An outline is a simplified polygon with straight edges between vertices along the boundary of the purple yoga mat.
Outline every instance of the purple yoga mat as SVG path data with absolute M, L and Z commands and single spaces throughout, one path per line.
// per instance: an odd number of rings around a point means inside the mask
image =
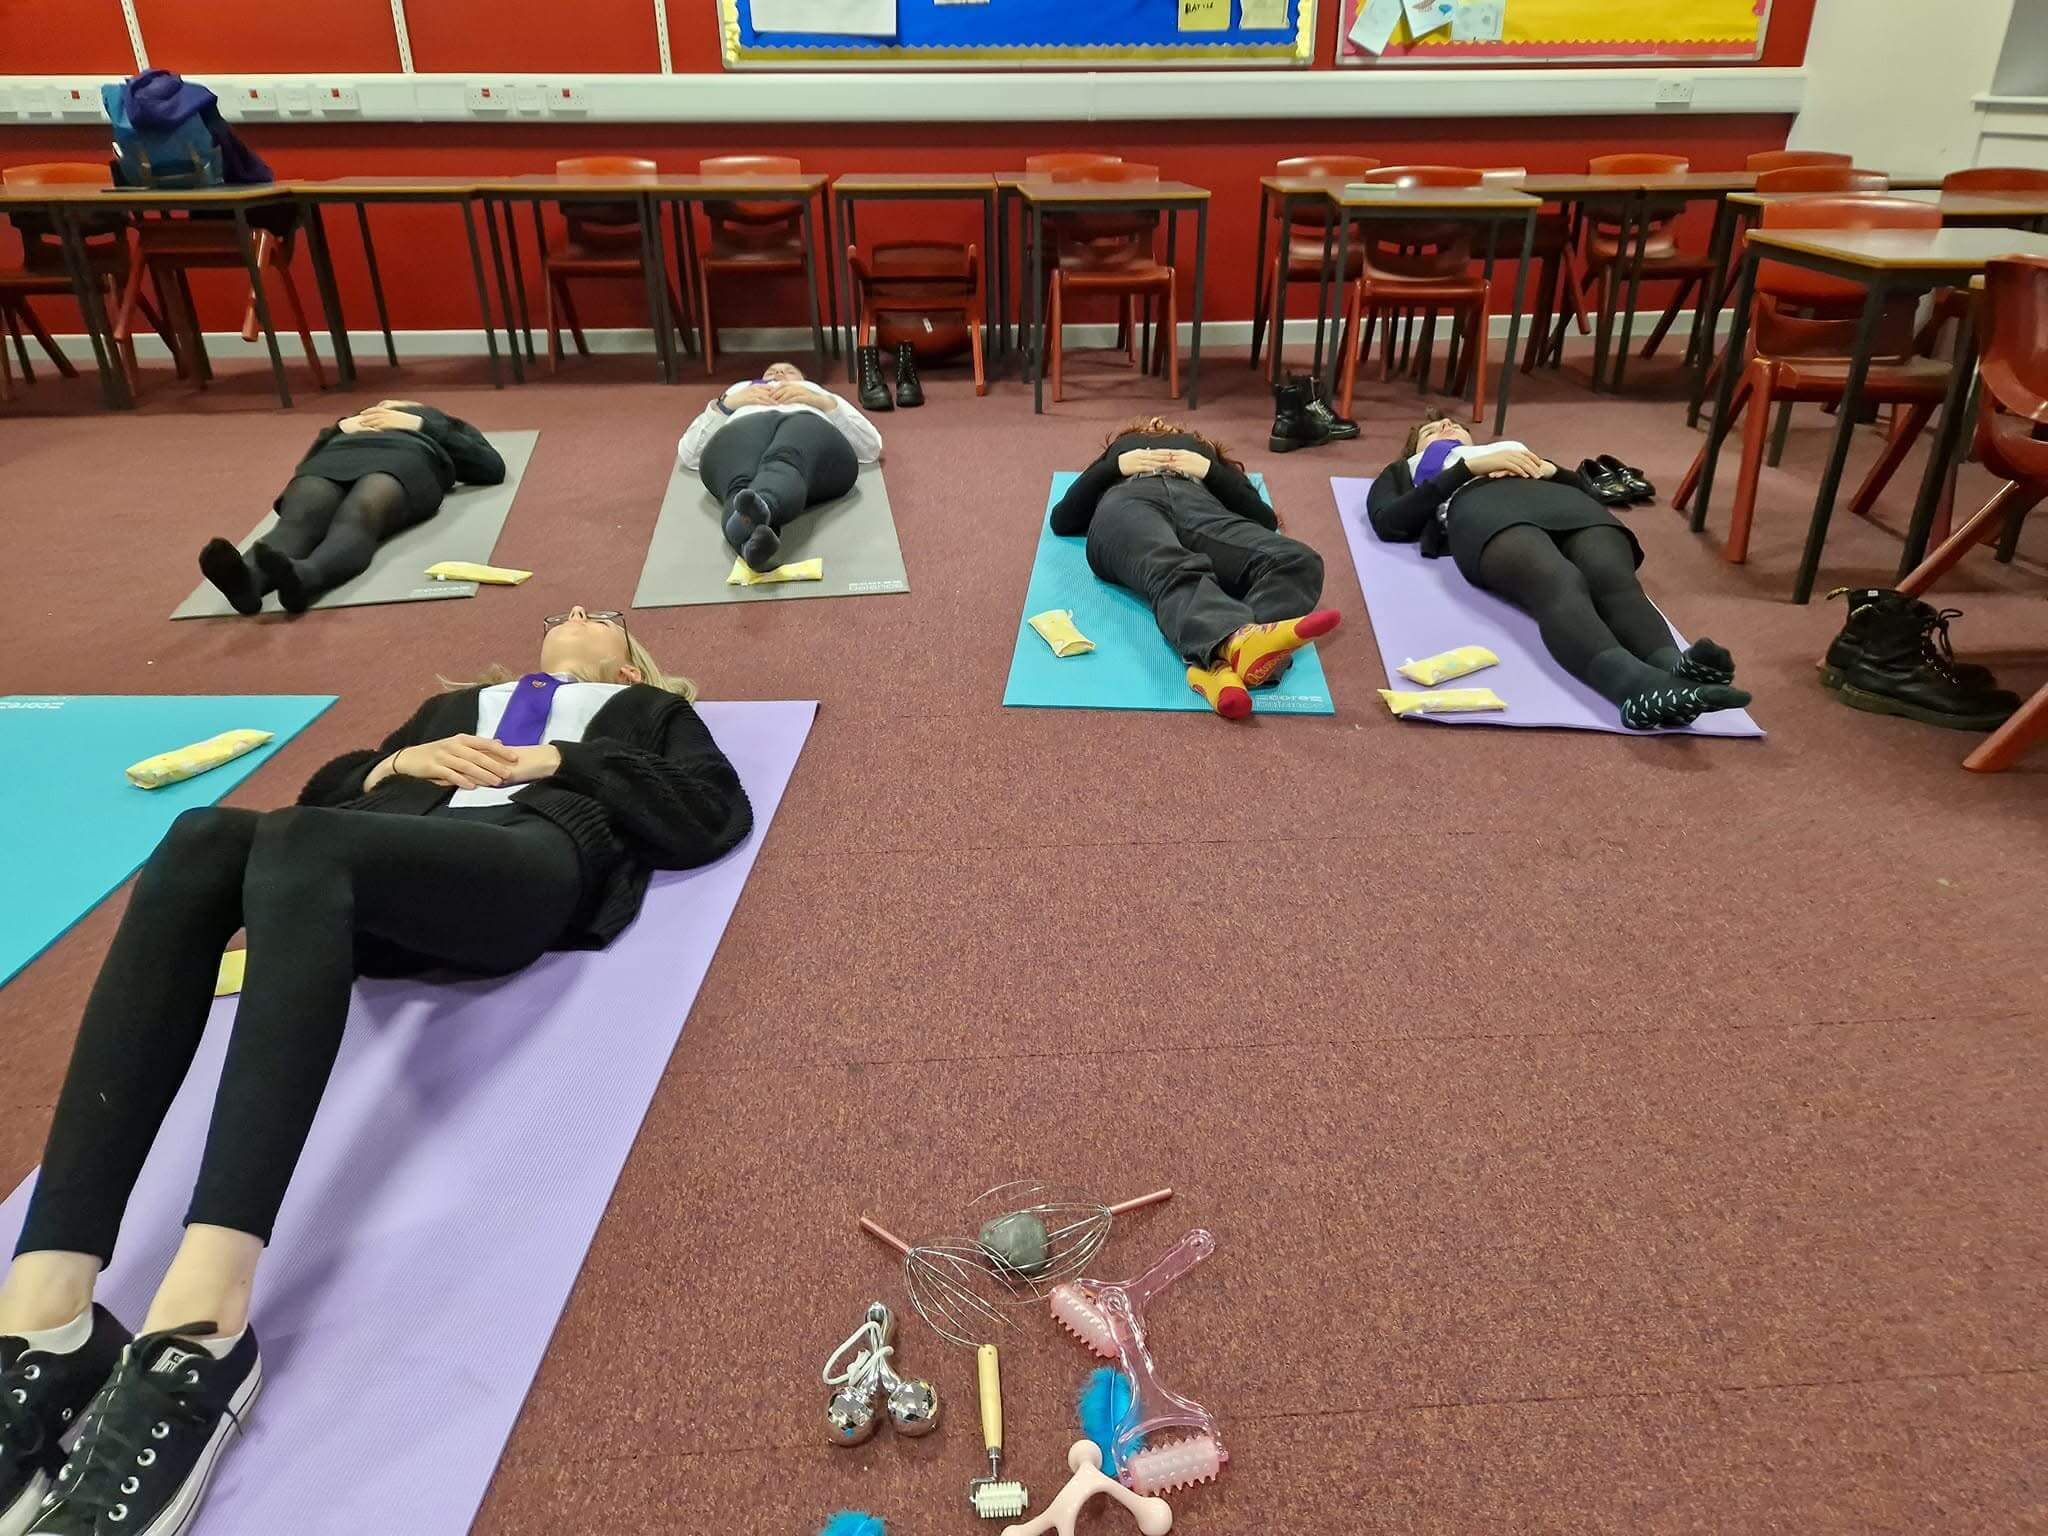
M 748 841 L 715 866 L 655 877 L 639 919 L 605 951 L 553 954 L 514 977 L 483 983 L 362 982 L 334 1076 L 265 1259 L 254 1314 L 267 1377 L 244 1442 L 229 1447 L 193 1536 L 458 1535 L 470 1526 L 632 1143 L 805 741 L 817 706 L 810 702 L 706 703 L 700 712 L 746 784 L 756 820 Z M 101 1298 L 134 1327 L 177 1245 L 235 1001 L 218 1002 L 203 1046 L 144 1170 Z M 26 1205 L 27 1183 L 0 1210 L 10 1247 Z
M 1507 710 L 1405 717 L 1439 723 L 1574 728 L 1630 735 L 1685 734 L 1730 737 L 1761 737 L 1765 734 L 1746 711 L 1720 711 L 1673 732 L 1634 732 L 1622 725 L 1615 706 L 1563 671 L 1549 655 L 1534 618 L 1468 582 L 1449 557 L 1425 560 L 1416 544 L 1380 541 L 1366 518 L 1371 479 L 1333 477 L 1331 483 L 1390 688 L 1414 691 L 1423 687 L 1395 671 L 1402 663 L 1470 644 L 1482 645 L 1499 657 L 1499 665 L 1441 685 L 1445 687 L 1490 687 L 1507 703 Z M 1675 627 L 1671 631 L 1681 647 L 1688 643 Z

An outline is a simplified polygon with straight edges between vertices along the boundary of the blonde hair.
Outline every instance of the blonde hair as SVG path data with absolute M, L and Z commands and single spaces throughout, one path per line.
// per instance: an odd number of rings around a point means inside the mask
M 688 677 L 668 674 L 634 635 L 627 631 L 628 665 L 640 672 L 642 684 L 675 694 L 687 701 L 694 702 L 697 697 L 697 687 Z M 440 676 L 439 680 L 446 689 L 454 690 L 476 686 L 489 686 L 515 681 L 523 674 L 493 662 L 473 678 L 461 680 Z M 616 679 L 601 677 L 587 680 L 605 682 Z

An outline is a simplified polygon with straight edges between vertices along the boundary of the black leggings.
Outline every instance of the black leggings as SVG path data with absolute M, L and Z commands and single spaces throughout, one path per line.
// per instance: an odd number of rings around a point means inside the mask
M 260 542 L 296 562 L 300 581 L 310 598 L 330 590 L 366 571 L 378 546 L 391 536 L 426 519 L 437 508 L 416 514 L 402 483 L 390 474 L 374 472 L 346 485 L 315 476 L 295 476 L 277 501 L 278 523 Z M 252 559 L 251 568 L 259 592 L 268 590 L 271 584 Z
M 843 496 L 854 487 L 860 465 L 846 437 L 820 415 L 807 410 L 760 411 L 731 420 L 712 436 L 700 462 L 700 481 L 724 508 L 738 491 L 750 488 L 768 498 L 774 512 L 768 525 L 779 531 L 809 506 Z
M 1478 561 L 1479 583 L 1537 618 L 1546 647 L 1566 671 L 1617 704 L 1646 689 L 1673 687 L 1670 671 L 1681 658 L 1667 623 L 1645 594 L 1636 575 L 1635 549 L 1626 533 L 1614 526 L 1594 526 L 1559 533 L 1527 524 L 1505 528 L 1486 543 Z
M 253 1234 L 267 1242 L 339 1048 L 358 969 L 396 973 L 440 964 L 491 975 L 520 969 L 554 946 L 575 918 L 583 895 L 577 847 L 560 828 L 532 813 L 445 812 L 424 816 L 296 807 L 268 812 L 205 807 L 181 813 L 142 871 L 86 1007 L 17 1251 L 77 1251 L 110 1259 L 126 1205 L 147 1154 L 196 1052 L 209 1014 L 219 957 L 237 929 L 248 929 L 248 965 L 187 1220 Z

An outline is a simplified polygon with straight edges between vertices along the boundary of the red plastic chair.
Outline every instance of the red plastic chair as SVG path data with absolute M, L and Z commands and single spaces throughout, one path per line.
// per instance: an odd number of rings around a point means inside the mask
M 1120 155 L 1093 152 L 1049 152 L 1026 156 L 1024 164 L 1025 172 L 1035 175 L 1048 175 L 1057 171 L 1069 171 L 1122 163 Z
M 1675 282 L 1672 298 L 1643 346 L 1641 357 L 1653 356 L 1696 288 L 1705 284 L 1715 268 L 1706 255 L 1685 253 L 1676 242 L 1677 214 L 1650 218 L 1643 249 L 1643 280 Z M 1622 299 L 1622 275 L 1634 256 L 1635 239 L 1631 239 L 1627 261 L 1620 260 L 1621 209 L 1613 203 L 1587 204 L 1586 261 L 1588 280 L 1607 279 L 1601 310 L 1609 322 Z M 1645 175 L 1683 175 L 1691 169 L 1688 158 L 1679 155 L 1629 152 L 1590 157 L 1588 174 Z
M 1833 166 L 1848 166 L 1853 164 L 1853 157 L 1842 153 L 1801 150 L 1782 149 L 1751 153 L 1744 164 L 1747 170 L 1760 173 L 1794 167 Z
M 1724 558 L 1738 564 L 1746 559 L 1772 404 L 1780 401 L 1831 402 L 1841 398 L 1865 290 L 1860 284 L 1765 260 L 1758 268 L 1750 334 L 1752 350 L 1734 392 L 1730 410 L 1742 417 L 1743 456 Z M 1901 295 L 1883 310 L 1861 399 L 1866 403 L 1902 405 L 1885 447 L 1851 500 L 1850 511 L 1865 516 L 1944 397 L 1949 370 L 1945 363 L 1913 355 L 1914 296 Z M 1763 207 L 1760 222 L 1765 229 L 1932 230 L 1940 228 L 1941 214 L 1933 204 L 1879 196 L 1809 197 Z M 1672 502 L 1681 510 L 1691 500 L 1712 439 L 1693 460 Z
M 803 275 L 806 269 L 803 235 L 804 204 L 799 201 L 708 202 L 703 206 L 711 234 L 698 263 L 699 301 L 707 375 L 715 366 L 715 329 L 712 306 L 712 276 L 744 276 L 753 280 L 772 275 Z M 699 174 L 766 177 L 802 174 L 801 161 L 791 157 L 760 155 L 730 155 L 700 160 Z
M 1109 296 L 1119 300 L 1119 325 L 1133 365 L 1167 372 L 1170 396 L 1179 399 L 1176 269 L 1156 259 L 1156 212 L 1065 215 L 1045 232 L 1053 257 L 1047 308 L 1047 364 L 1054 401 L 1063 400 L 1064 364 L 1062 328 L 1071 299 L 1087 296 Z M 1120 162 L 1053 170 L 1054 180 L 1139 183 L 1159 181 L 1157 166 Z M 1142 365 L 1137 355 L 1137 305 L 1142 300 L 1148 313 L 1154 300 L 1163 299 L 1164 322 L 1158 329 L 1153 357 Z
M 1277 289 L 1281 323 L 1284 329 L 1287 299 L 1293 283 L 1318 278 L 1322 272 L 1325 233 L 1330 220 L 1328 207 L 1320 203 L 1298 204 L 1291 210 L 1267 270 L 1256 274 L 1251 365 L 1257 366 L 1262 336 Z M 1365 156 L 1332 154 L 1290 157 L 1276 162 L 1272 175 L 1287 177 L 1334 177 L 1359 178 L 1381 166 L 1379 159 Z M 1357 279 L 1363 259 L 1363 246 L 1354 240 L 1349 249 L 1333 256 L 1332 275 L 1346 282 Z M 1283 335 L 1275 335 L 1268 370 L 1269 379 L 1277 383 L 1284 346 Z
M 921 316 L 959 314 L 970 345 L 977 396 L 986 394 L 982 333 L 985 322 L 985 294 L 977 246 L 949 242 L 899 241 L 875 243 L 866 258 L 851 244 L 847 251 L 860 346 L 874 345 L 876 328 L 889 315 Z
M 1794 166 L 1758 172 L 1754 190 L 1761 194 L 1843 194 L 1890 191 L 1890 180 L 1885 173 L 1858 169 L 1846 164 Z
M 1987 262 L 1979 315 L 1982 345 L 1976 451 L 1984 466 L 2007 483 L 1900 583 L 1901 592 L 1918 597 L 1977 545 L 2002 528 L 1998 559 L 2012 559 L 2026 515 L 2048 495 L 2048 259 L 2015 256 Z M 1974 771 L 2002 772 L 2048 732 L 2048 685 L 2044 687 L 1964 761 Z
M 2034 192 L 2048 191 L 2048 169 L 2012 167 L 1978 167 L 1950 173 L 1944 177 L 1941 186 L 1943 192 L 1971 193 Z
M 1364 226 L 1365 264 L 1348 295 L 1338 341 L 1344 360 L 1340 378 L 1340 414 L 1350 415 L 1359 359 L 1370 352 L 1375 327 L 1384 317 L 1383 374 L 1392 361 L 1396 316 L 1418 310 L 1425 316 L 1415 358 L 1417 381 L 1426 387 L 1432 361 L 1435 322 L 1440 312 L 1449 312 L 1454 324 L 1453 349 L 1462 364 L 1446 387 L 1461 394 L 1475 358 L 1483 357 L 1489 312 L 1489 288 L 1482 275 L 1474 274 L 1470 225 L 1427 221 L 1426 217 L 1415 222 L 1377 222 Z M 1362 181 L 1406 187 L 1480 187 L 1486 174 L 1478 169 L 1437 165 L 1383 166 L 1360 177 Z M 1485 370 L 1480 368 L 1476 409 L 1484 414 Z M 1459 338 L 1471 339 L 1472 344 L 1459 346 Z
M 565 321 L 579 356 L 590 355 L 570 285 L 577 280 L 644 281 L 639 213 L 636 204 L 561 203 L 559 204 L 566 230 L 564 242 L 546 252 L 543 257 L 544 309 L 550 371 L 558 371 L 561 358 L 561 327 Z M 659 170 L 653 159 L 625 156 L 590 156 L 557 160 L 556 172 L 560 177 L 654 175 Z M 686 312 L 678 294 L 669 294 L 679 323 L 687 324 Z
M 73 297 L 73 289 L 55 228 L 39 215 L 18 213 L 12 216 L 23 246 L 23 260 L 20 268 L 0 271 L 0 403 L 12 399 L 12 377 L 5 346 L 11 337 L 20 360 L 25 384 L 34 382 L 24 334 L 32 335 L 62 377 L 76 377 L 78 370 L 60 349 L 29 303 L 33 297 Z M 112 314 L 131 264 L 128 215 L 118 210 L 88 214 L 84 229 L 87 261 L 104 287 L 107 310 Z M 103 185 L 112 184 L 107 164 L 54 162 L 0 168 L 0 186 Z M 123 344 L 123 358 L 132 386 L 138 381 L 133 342 Z M 145 311 L 160 334 L 165 329 L 153 310 Z

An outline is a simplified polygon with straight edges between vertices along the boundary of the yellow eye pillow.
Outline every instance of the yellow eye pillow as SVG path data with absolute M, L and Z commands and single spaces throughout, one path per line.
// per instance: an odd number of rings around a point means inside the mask
M 126 769 L 126 776 L 137 788 L 154 789 L 185 780 L 222 765 L 272 740 L 273 732 L 243 729 L 225 732 L 212 738 L 142 760 Z
M 1428 658 L 1406 661 L 1397 669 L 1401 675 L 1427 688 L 1432 688 L 1443 682 L 1498 664 L 1499 657 L 1483 646 L 1469 645 L 1455 648 Z
M 1056 657 L 1063 658 L 1092 652 L 1096 646 L 1080 632 L 1073 623 L 1071 610 L 1050 610 L 1027 619 L 1028 623 L 1050 647 Z
M 1395 716 L 1423 713 L 1443 713 L 1506 710 L 1507 705 L 1489 688 L 1467 688 L 1418 691 L 1377 690 Z
M 782 582 L 823 580 L 823 558 L 815 558 L 784 564 L 766 572 L 758 572 L 747 566 L 743 559 L 736 559 L 733 569 L 728 575 L 726 583 L 748 586 Z
M 433 579 L 447 581 L 464 581 L 497 585 L 519 585 L 531 578 L 533 572 L 509 568 L 503 568 L 467 561 L 442 561 L 426 568 L 425 574 Z

